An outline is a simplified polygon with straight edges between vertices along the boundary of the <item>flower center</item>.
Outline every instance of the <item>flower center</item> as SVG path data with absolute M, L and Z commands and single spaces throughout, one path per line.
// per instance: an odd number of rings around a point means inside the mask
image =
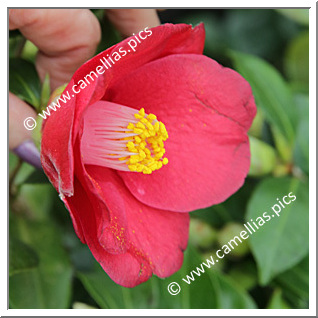
M 146 114 L 143 108 L 138 111 L 128 107 L 100 101 L 89 107 L 84 117 L 84 129 L 81 146 L 84 163 L 104 166 L 118 170 L 126 171 L 141 172 L 145 174 L 150 174 L 168 163 L 168 159 L 163 157 L 165 153 L 164 142 L 168 139 L 168 134 L 164 124 L 158 120 L 154 114 Z

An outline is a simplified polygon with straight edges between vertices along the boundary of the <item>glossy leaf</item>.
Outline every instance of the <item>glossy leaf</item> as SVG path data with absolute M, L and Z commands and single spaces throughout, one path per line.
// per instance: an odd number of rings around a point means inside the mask
M 22 52 L 21 55 L 22 58 L 31 62 L 35 63 L 36 57 L 39 50 L 31 41 L 27 40 L 24 47 Z
M 305 173 L 309 174 L 309 125 L 308 121 L 302 121 L 299 126 L 297 132 L 296 140 L 295 143 L 294 158 L 296 165 L 298 165 Z
M 249 237 L 250 246 L 258 266 L 260 285 L 266 285 L 273 277 L 297 264 L 307 253 L 309 248 L 308 243 L 309 239 L 308 232 L 309 221 L 308 184 L 303 183 L 299 180 L 294 178 L 284 177 L 286 178 L 269 178 L 262 181 L 257 187 L 250 200 L 247 211 L 246 221 L 255 220 L 259 225 L 259 229 Z M 283 204 L 284 208 L 280 207 L 279 200 L 282 202 L 285 195 L 285 199 L 289 204 Z M 263 216 L 264 211 L 270 218 Z M 296 195 L 296 200 L 291 196 Z M 257 217 L 263 217 L 262 221 Z
M 34 64 L 20 58 L 13 58 L 9 60 L 9 68 L 10 72 L 9 77 L 9 90 L 23 100 L 27 102 L 36 108 L 40 107 L 41 86 L 39 77 L 35 68 Z
M 17 230 L 21 240 L 32 247 L 38 255 L 39 259 L 39 267 L 27 271 L 16 274 L 10 277 L 9 282 L 10 291 L 9 296 L 10 307 L 16 309 L 35 309 L 40 308 L 44 309 L 55 308 L 68 308 L 70 303 L 72 269 L 66 253 L 61 245 L 60 234 L 53 224 L 48 224 L 43 222 L 29 221 L 25 219 L 15 217 L 15 229 Z
M 17 274 L 17 273 L 32 269 L 38 266 L 39 262 L 38 256 L 34 250 L 29 246 L 18 239 L 10 237 L 9 242 L 9 275 Z
M 277 152 L 278 153 L 281 160 L 285 163 L 290 163 L 292 158 L 292 147 L 289 143 L 288 141 L 278 128 L 276 126 L 272 126 L 271 128 L 272 134 Z
M 275 284 L 276 284 L 282 288 L 286 297 L 292 305 L 293 308 L 308 308 L 309 288 L 309 256 L 307 255 L 302 261 L 291 269 L 278 276 L 275 280 Z
M 301 94 L 297 94 L 295 97 L 296 102 L 298 106 L 298 113 L 299 121 L 298 128 L 296 133 L 296 137 L 294 151 L 293 156 L 294 154 L 294 161 L 295 165 L 299 167 L 301 170 L 307 174 L 309 174 L 309 100 L 308 95 Z

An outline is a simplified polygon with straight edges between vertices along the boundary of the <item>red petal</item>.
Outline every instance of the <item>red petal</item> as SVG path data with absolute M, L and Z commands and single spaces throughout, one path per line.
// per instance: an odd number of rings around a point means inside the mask
M 65 199 L 72 214 L 79 218 L 84 238 L 92 253 L 108 275 L 117 283 L 126 287 L 133 287 L 147 280 L 153 273 L 160 277 L 166 277 L 171 275 L 181 267 L 183 259 L 183 251 L 187 246 L 189 218 L 188 214 L 163 211 L 146 206 L 137 201 L 129 192 L 115 172 L 109 169 L 92 166 L 88 170 L 97 177 L 95 186 L 101 188 L 109 209 L 97 212 L 95 201 L 88 196 L 86 191 L 76 178 L 75 183 L 75 196 Z M 124 215 L 124 222 L 116 218 L 117 214 Z M 109 216 L 112 222 L 107 221 Z
M 241 187 L 248 172 L 250 163 L 250 153 L 247 132 L 255 115 L 256 110 L 250 86 L 239 74 L 232 70 L 221 66 L 205 56 L 194 55 L 175 55 L 166 57 L 148 64 L 137 70 L 117 83 L 109 89 L 109 100 L 116 103 L 137 108 L 145 107 L 146 113 L 154 113 L 166 126 L 170 138 L 165 142 L 166 150 L 166 156 L 169 160 L 169 164 L 149 176 L 135 173 L 119 172 L 130 191 L 142 202 L 153 207 L 181 212 L 205 207 L 222 202 Z
M 144 205 L 134 198 L 124 184 L 120 177 L 112 170 L 96 166 L 89 166 L 88 171 L 101 188 L 108 207 L 111 213 L 117 214 L 116 210 L 121 210 L 125 214 L 127 225 L 122 229 L 125 233 L 127 238 L 122 241 L 125 245 L 128 253 L 132 255 L 142 263 L 141 269 L 150 275 L 153 273 L 160 277 L 166 277 L 171 275 L 181 267 L 183 259 L 183 251 L 186 248 L 188 237 L 189 215 L 182 213 L 173 213 L 169 211 L 158 210 L 148 206 Z M 99 242 L 104 241 L 103 232 L 99 238 Z M 118 280 L 115 275 L 111 279 Z M 104 268 L 107 273 L 107 265 Z M 124 273 L 126 277 L 130 273 Z M 121 225 L 117 224 L 118 228 Z
M 78 85 L 75 89 L 79 91 L 79 81 L 83 81 L 85 77 L 93 71 L 99 66 L 103 66 L 101 59 L 110 56 L 121 48 L 129 50 L 128 42 L 136 38 L 132 36 L 96 56 L 84 64 L 76 71 L 69 84 L 64 91 L 65 96 L 68 91 L 71 100 L 59 103 L 61 107 L 55 112 L 51 111 L 51 116 L 47 119 L 43 128 L 41 159 L 44 170 L 55 187 L 59 192 L 69 196 L 73 194 L 73 152 L 72 148 L 79 130 L 80 119 L 83 111 L 87 106 L 92 104 L 101 99 L 110 84 L 117 81 L 139 67 L 151 61 L 171 54 L 182 53 L 202 53 L 204 44 L 204 28 L 202 24 L 192 29 L 191 26 L 183 24 L 175 25 L 167 24 L 151 29 L 152 34 L 138 44 L 135 51 L 124 56 L 96 79 L 92 73 L 93 82 L 88 76 L 89 84 L 76 95 L 72 90 L 73 85 Z
M 80 162 L 76 161 L 75 170 L 76 176 L 74 182 L 74 196 L 63 198 L 71 214 L 76 230 L 82 241 L 86 243 L 94 256 L 109 276 L 117 283 L 127 287 L 133 287 L 149 279 L 152 274 L 162 277 L 170 276 L 181 267 L 183 259 L 183 251 L 186 247 L 188 238 L 189 215 L 182 213 L 174 213 L 162 210 L 158 210 L 142 204 L 131 194 L 115 171 L 110 169 L 93 166 L 88 166 L 89 175 Z M 76 158 L 80 158 L 77 139 L 75 150 Z

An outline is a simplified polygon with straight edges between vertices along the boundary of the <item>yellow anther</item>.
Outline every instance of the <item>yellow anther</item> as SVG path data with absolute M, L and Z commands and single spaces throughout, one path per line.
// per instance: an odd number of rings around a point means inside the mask
M 134 117 L 137 119 L 139 119 L 143 118 L 140 114 L 136 113 L 135 115 L 134 113 Z
M 150 122 L 146 122 L 145 124 L 150 131 L 154 131 L 154 127 L 153 126 Z
M 140 137 L 136 136 L 134 138 L 136 143 L 139 143 L 137 144 L 141 143 L 142 139 Z
M 133 130 L 135 126 L 134 125 L 133 123 L 129 123 L 127 127 L 127 129 L 129 129 Z
M 135 148 L 135 146 L 133 142 L 129 141 L 126 145 L 126 146 L 129 150 Z
M 148 168 L 152 170 L 152 171 L 156 170 L 157 166 L 157 162 L 153 162 L 152 164 L 148 165 Z
M 168 134 L 167 133 L 165 126 L 161 121 L 160 124 L 160 132 L 164 135 Z
M 144 130 L 145 129 L 146 129 L 145 125 L 140 122 L 139 121 L 136 125 L 136 127 Z
M 138 128 L 134 128 L 133 131 L 135 134 L 140 134 L 144 131 L 142 129 Z
M 152 170 L 147 167 L 144 167 L 143 172 L 145 174 L 151 174 L 152 172 Z
M 146 154 L 142 149 L 141 151 L 140 149 L 139 154 L 142 159 L 146 158 Z
M 125 160 L 130 171 L 142 172 L 144 174 L 150 174 L 168 163 L 168 159 L 163 157 L 164 153 L 166 152 L 164 146 L 164 141 L 168 138 L 168 134 L 164 124 L 158 121 L 156 116 L 152 114 L 146 115 L 143 107 L 139 112 L 134 114 L 134 120 L 127 125 L 128 134 L 134 133 L 135 136 L 124 138 L 121 140 L 127 140 L 126 148 L 130 153 L 136 153 L 126 157 L 119 158 L 121 160 Z
M 130 170 L 131 171 L 137 171 L 137 166 L 135 165 L 128 165 L 128 167 Z
M 154 126 L 155 131 L 158 132 L 160 128 L 160 123 L 158 122 L 156 122 Z
M 155 157 L 156 158 L 158 159 L 162 158 L 163 154 L 163 152 L 160 152 L 156 154 Z
M 139 110 L 139 114 L 143 117 L 145 116 L 145 112 L 144 108 L 142 108 Z
M 149 114 L 147 117 L 148 120 L 151 121 L 156 120 L 157 119 L 156 115 L 152 114 Z
M 143 168 L 143 165 L 139 164 L 138 163 L 136 170 L 138 172 L 142 172 Z
M 164 147 L 164 144 L 161 138 L 159 138 L 158 141 L 159 146 L 162 148 Z

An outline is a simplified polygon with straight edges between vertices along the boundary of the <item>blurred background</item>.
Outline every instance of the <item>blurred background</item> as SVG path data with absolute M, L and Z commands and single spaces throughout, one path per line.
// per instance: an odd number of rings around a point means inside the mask
M 158 12 L 162 23 L 186 23 L 194 25 L 204 21 L 206 31 L 205 54 L 223 65 L 234 69 L 250 82 L 259 111 L 249 132 L 252 156 L 250 173 L 243 187 L 224 203 L 191 213 L 190 237 L 183 266 L 177 273 L 166 279 L 152 278 L 145 283 L 132 289 L 123 288 L 111 281 L 94 259 L 86 245 L 81 244 L 74 231 L 68 212 L 44 174 L 10 154 L 9 195 L 9 227 L 10 231 L 9 252 L 9 308 L 249 308 L 308 308 L 309 260 L 309 206 L 308 202 L 309 150 L 309 52 L 308 9 L 219 9 L 211 10 L 177 9 Z M 298 198 L 281 212 L 281 216 L 270 221 L 190 285 L 182 284 L 182 279 L 236 235 L 244 229 L 243 224 L 260 216 L 290 191 Z M 22 93 L 21 88 L 15 86 L 14 77 L 27 78 L 26 85 L 39 101 L 46 94 L 34 70 L 35 47 L 18 32 L 9 32 L 10 76 L 10 91 Z M 103 37 L 97 53 L 120 41 L 120 36 L 112 27 L 101 10 L 92 10 L 101 22 Z M 170 282 L 178 282 L 182 288 L 181 293 L 174 297 L 168 293 L 167 287 Z

